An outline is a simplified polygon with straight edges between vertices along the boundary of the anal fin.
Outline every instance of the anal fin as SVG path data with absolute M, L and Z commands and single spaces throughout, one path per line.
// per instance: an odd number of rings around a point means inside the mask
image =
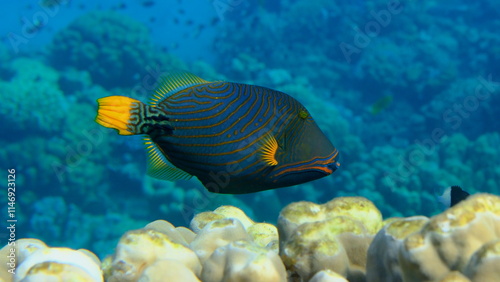
M 149 137 L 144 137 L 147 153 L 147 174 L 152 177 L 163 180 L 173 181 L 185 179 L 186 180 L 192 177 L 190 174 L 176 167 L 172 164 L 170 162 L 157 144 Z

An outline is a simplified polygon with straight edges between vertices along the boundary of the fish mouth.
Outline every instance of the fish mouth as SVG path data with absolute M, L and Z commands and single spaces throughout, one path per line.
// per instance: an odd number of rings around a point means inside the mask
M 336 171 L 340 166 L 340 162 L 336 161 L 334 162 L 327 165 L 327 166 L 331 171 L 331 173 L 330 174 Z
M 327 175 L 329 175 L 336 171 L 340 166 L 339 158 L 340 159 L 339 153 L 336 149 L 331 155 L 325 158 L 319 158 L 308 167 L 306 165 L 305 169 L 314 170 L 321 172 Z
M 315 158 L 309 161 L 305 162 L 298 163 L 294 163 L 286 165 L 275 171 L 274 178 L 278 179 L 287 175 L 288 174 L 310 173 L 313 172 L 316 174 L 322 176 L 316 178 L 329 175 L 336 171 L 340 165 L 338 156 L 338 152 L 336 149 L 333 153 L 326 157 L 320 158 Z
M 340 155 L 337 150 L 336 152 L 331 159 L 331 161 L 327 166 L 331 171 L 331 173 L 335 172 L 340 166 Z
M 324 163 L 324 159 L 320 162 L 313 160 L 310 165 L 303 165 L 299 167 L 286 167 L 279 171 L 271 177 L 273 184 L 277 184 L 282 187 L 297 185 L 322 178 L 327 176 L 335 172 L 340 165 L 338 161 L 337 162 L 334 157 L 333 161 L 331 161 Z

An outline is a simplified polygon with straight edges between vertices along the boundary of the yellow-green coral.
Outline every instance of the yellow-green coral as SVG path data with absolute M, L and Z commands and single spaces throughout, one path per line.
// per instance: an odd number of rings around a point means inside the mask
M 387 223 L 386 228 L 386 233 L 396 239 L 404 239 L 410 234 L 419 230 L 428 221 L 428 217 L 419 216 L 414 217 L 402 218 L 394 218 L 391 222 Z
M 366 263 L 366 251 L 374 235 L 382 225 L 382 217 L 380 211 L 367 199 L 359 197 L 339 197 L 321 205 L 308 202 L 292 203 L 282 210 L 278 219 L 278 229 L 280 233 L 280 253 L 288 270 L 298 274 L 303 279 L 309 279 L 317 272 L 323 269 L 330 269 L 350 279 L 363 279 Z
M 151 229 L 140 229 L 127 232 L 120 240 L 113 256 L 111 264 L 107 260 L 105 272 L 107 274 L 106 279 L 110 281 L 136 281 L 141 275 L 147 267 L 160 260 L 172 259 L 182 263 L 194 273 L 199 274 L 201 270 L 201 266 L 197 256 L 192 250 L 185 246 L 174 242 L 164 233 Z
M 146 267 L 138 279 L 138 281 L 174 281 L 193 282 L 197 282 L 201 281 L 186 265 L 178 261 L 171 259 L 165 260 L 159 260 Z
M 232 206 L 224 205 L 226 206 L 221 206 L 213 211 L 200 213 L 195 216 L 191 222 L 190 226 L 192 230 L 198 233 L 208 224 L 212 223 L 212 226 L 217 226 L 221 224 L 226 224 L 228 221 L 221 220 L 230 218 L 237 219 L 242 225 L 252 240 L 253 239 L 259 246 L 267 247 L 276 251 L 278 246 L 278 233 L 276 228 L 274 225 L 262 223 L 256 223 L 251 219 L 239 208 Z
M 311 282 L 349 282 L 343 276 L 331 270 L 323 270 L 318 272 L 308 281 Z
M 194 237 L 194 233 L 191 231 L 185 228 L 181 230 L 173 226 L 170 222 L 162 220 L 157 220 L 150 223 L 145 226 L 144 229 L 149 229 L 157 231 L 162 233 L 168 236 L 170 240 L 176 243 L 186 246 L 191 242 Z
M 286 281 L 287 274 L 284 265 L 277 253 L 263 247 L 257 245 L 251 241 L 235 241 L 218 248 L 203 265 L 203 270 L 201 274 L 202 281 L 212 282 L 221 281 L 267 281 L 271 282 L 278 281 Z
M 87 252 L 82 252 L 66 248 L 51 248 L 48 247 L 37 250 L 28 256 L 17 266 L 14 281 L 44 281 L 49 278 L 53 278 L 75 281 L 103 281 L 102 273 L 99 266 L 100 262 L 95 260 L 95 256 L 88 256 Z
M 380 212 L 374 204 L 370 201 L 365 198 L 361 197 L 340 197 L 328 202 L 324 204 L 324 209 L 326 213 L 330 216 L 344 215 L 357 220 L 361 221 L 367 229 L 370 234 L 376 234 L 382 226 L 382 216 Z
M 367 265 L 366 272 L 367 278 L 370 282 L 387 281 L 402 281 L 402 271 L 399 262 L 399 249 L 404 240 L 409 235 L 420 230 L 429 220 L 427 217 L 421 216 L 414 216 L 416 217 L 400 218 L 391 218 L 384 221 L 386 223 L 383 228 L 379 231 L 368 248 L 367 259 Z
M 278 233 L 277 229 L 274 225 L 266 223 L 255 223 L 247 228 L 247 232 L 256 244 L 263 247 L 279 252 L 278 248 L 279 247 L 278 242 Z
M 22 281 L 70 281 L 79 282 L 100 281 L 93 278 L 93 277 L 79 267 L 72 265 L 65 264 L 54 262 L 44 262 L 38 264 L 34 266 L 27 272 L 25 277 Z
M 500 276 L 500 238 L 489 242 L 485 244 L 478 250 L 472 256 L 464 270 L 464 273 L 473 281 L 496 281 Z
M 368 251 L 368 259 L 367 274 L 370 281 L 382 281 L 375 277 L 386 277 L 392 280 L 417 281 L 453 281 L 451 277 L 464 275 L 473 281 L 492 281 L 491 277 L 498 279 L 500 275 L 485 264 L 477 263 L 485 252 L 485 250 L 491 250 L 495 253 L 494 243 L 500 236 L 500 197 L 488 194 L 476 194 L 445 211 L 429 219 L 422 217 L 401 218 L 392 220 L 377 234 Z M 475 279 L 479 265 L 483 265 L 485 270 L 480 272 L 483 278 L 488 277 L 490 279 Z M 458 271 L 462 274 L 452 274 Z
M 323 281 L 469 281 L 476 282 L 500 280 L 500 197 L 487 194 L 478 194 L 431 218 L 420 216 L 382 220 L 378 211 L 369 200 L 356 197 L 337 198 L 327 203 L 320 205 L 309 202 L 302 202 L 291 204 L 282 210 L 279 221 L 281 246 L 278 256 L 277 249 L 276 227 L 267 223 L 256 223 L 236 207 L 226 206 L 198 217 L 193 225 L 197 229 L 196 233 L 186 228 L 176 227 L 166 221 L 160 220 L 152 222 L 142 229 L 130 231 L 123 235 L 113 255 L 104 259 L 99 270 L 99 259 L 89 251 L 47 247 L 42 241 L 22 239 L 18 240 L 17 256 L 19 264 L 17 277 L 26 277 L 30 279 L 62 279 L 78 281 L 101 281 L 104 277 L 108 281 L 161 281 L 165 279 L 179 279 L 185 281 L 289 281 L 298 279 L 316 282 Z M 6 245 L 0 252 L 5 258 L 10 251 Z M 374 229 L 383 224 L 383 228 L 373 237 Z M 0 277 L 7 281 L 11 278 L 5 275 Z M 237 217 L 246 221 L 247 228 Z
M 454 270 L 463 271 L 472 254 L 484 244 L 500 237 L 500 197 L 488 194 L 477 194 L 442 213 L 431 218 L 429 222 L 418 232 L 410 235 L 406 238 L 401 250 L 400 262 L 402 266 L 405 279 L 420 279 L 420 281 L 434 280 Z
M 359 270 L 364 268 L 366 261 L 366 249 L 368 248 L 371 238 L 363 224 L 359 221 L 346 216 L 338 216 L 321 221 L 305 223 L 299 226 L 291 237 L 284 244 L 280 252 L 282 258 L 288 270 L 298 273 L 302 279 L 309 279 L 317 272 L 323 269 L 330 269 L 345 276 L 356 275 Z
M 246 232 L 240 221 L 234 218 L 225 218 L 210 222 L 201 230 L 197 234 L 197 235 L 191 243 L 190 246 L 196 253 L 202 263 L 209 258 L 216 249 L 230 243 L 231 242 L 241 240 L 251 240 L 250 236 Z
M 243 225 L 246 228 L 255 223 L 242 211 L 243 210 L 233 206 L 229 206 L 225 205 L 227 206 L 222 206 L 218 208 L 213 211 L 207 212 L 203 212 L 196 215 L 191 222 L 190 226 L 193 231 L 197 232 L 205 227 L 209 223 L 216 220 L 220 219 L 229 218 L 234 218 L 239 220 Z

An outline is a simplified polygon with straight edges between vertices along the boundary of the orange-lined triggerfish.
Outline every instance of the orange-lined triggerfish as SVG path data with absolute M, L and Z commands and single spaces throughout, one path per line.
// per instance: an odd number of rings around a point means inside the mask
M 337 150 L 319 128 L 309 113 L 301 103 L 285 93 L 258 86 L 218 81 L 212 83 L 187 72 L 177 72 L 163 77 L 150 103 L 146 104 L 134 99 L 122 96 L 112 96 L 98 99 L 99 107 L 96 122 L 106 127 L 116 129 L 120 135 L 144 134 L 148 153 L 148 174 L 154 177 L 167 180 L 186 179 L 194 175 L 199 179 L 208 190 L 215 193 L 234 194 L 248 193 L 299 184 L 317 179 L 331 174 L 339 167 Z

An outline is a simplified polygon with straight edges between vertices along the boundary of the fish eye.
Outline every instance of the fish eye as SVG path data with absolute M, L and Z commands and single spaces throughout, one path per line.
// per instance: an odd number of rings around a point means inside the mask
M 305 119 L 309 117 L 309 116 L 308 112 L 302 109 L 298 112 L 300 113 L 298 114 L 301 119 Z

